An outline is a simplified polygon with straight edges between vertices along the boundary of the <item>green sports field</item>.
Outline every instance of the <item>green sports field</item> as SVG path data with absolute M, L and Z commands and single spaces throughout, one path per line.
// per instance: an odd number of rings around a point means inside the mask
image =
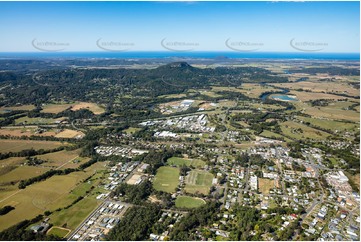
M 167 160 L 167 165 L 182 166 L 182 165 L 191 166 L 199 168 L 203 167 L 207 164 L 203 161 L 198 159 L 188 159 L 177 157 L 173 157 Z
M 198 198 L 187 196 L 178 196 L 176 200 L 175 201 L 175 206 L 178 208 L 196 208 L 201 206 L 207 203 L 203 200 L 204 199 Z
M 199 170 L 192 170 L 188 175 L 186 178 L 185 183 L 186 183 L 185 190 L 186 192 L 194 194 L 197 193 L 208 194 L 211 186 L 212 186 L 212 179 L 214 178 L 212 174 L 208 172 Z
M 168 192 L 171 193 L 175 192 L 179 182 L 179 170 L 178 168 L 170 167 L 163 166 L 158 169 L 153 184 L 154 189 L 160 191 Z

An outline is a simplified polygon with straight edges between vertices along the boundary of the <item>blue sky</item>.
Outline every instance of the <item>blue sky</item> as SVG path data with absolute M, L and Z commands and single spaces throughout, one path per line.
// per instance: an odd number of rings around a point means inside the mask
M 39 49 L 73 51 L 105 51 L 101 48 L 113 50 L 150 51 L 163 51 L 167 48 L 178 50 L 213 51 L 231 51 L 230 47 L 240 51 L 247 51 L 254 50 L 258 51 L 295 52 L 297 47 L 302 50 L 311 50 L 323 52 L 359 52 L 360 31 L 359 13 L 359 2 L 199 2 L 21 2 L 0 2 L 0 52 L 26 51 L 35 52 Z

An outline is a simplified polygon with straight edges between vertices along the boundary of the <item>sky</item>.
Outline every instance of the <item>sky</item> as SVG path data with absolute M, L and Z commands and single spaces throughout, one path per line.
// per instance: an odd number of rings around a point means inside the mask
M 248 52 L 252 51 L 277 52 L 295 52 L 299 51 L 320 52 L 359 52 L 360 40 L 360 2 L 0 2 L 0 52 L 78 51 L 233 51 Z

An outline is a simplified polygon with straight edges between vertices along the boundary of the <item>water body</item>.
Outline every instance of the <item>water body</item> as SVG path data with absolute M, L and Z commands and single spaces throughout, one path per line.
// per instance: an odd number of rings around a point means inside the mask
M 208 59 L 221 58 L 219 59 L 227 58 L 238 59 L 236 58 L 255 59 L 293 59 L 300 60 L 304 59 L 311 60 L 360 60 L 360 53 L 324 53 L 292 52 L 288 53 L 282 52 L 252 52 L 244 53 L 246 52 L 226 51 L 219 52 L 199 51 L 180 52 L 164 51 L 135 51 L 113 52 L 100 51 L 96 52 L 66 52 L 61 51 L 59 52 L 0 52 L 0 58 L 4 59 L 5 58 L 114 58 L 127 59 L 131 58 L 135 59 L 154 58 L 201 58 Z
M 298 99 L 294 96 L 287 95 L 277 94 L 273 94 L 269 97 L 276 100 L 287 101 L 297 101 Z

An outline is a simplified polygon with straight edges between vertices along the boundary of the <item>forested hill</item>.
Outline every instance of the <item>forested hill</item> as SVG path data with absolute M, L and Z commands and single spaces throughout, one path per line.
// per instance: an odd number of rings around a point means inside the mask
M 278 76 L 270 71 L 261 68 L 251 67 L 240 67 L 234 68 L 228 67 L 206 68 L 199 68 L 193 67 L 185 62 L 177 62 L 151 69 L 127 69 L 123 68 L 115 69 L 74 68 L 40 71 L 14 72 L 8 71 L 0 72 L 0 82 L 2 87 L 7 87 L 2 92 L 5 98 L 2 105 L 20 103 L 33 103 L 37 101 L 42 103 L 51 100 L 65 99 L 70 100 L 93 101 L 95 96 L 98 102 L 103 102 L 107 103 L 117 97 L 127 95 L 149 97 L 155 97 L 160 95 L 181 93 L 189 89 L 207 88 L 212 85 L 227 86 L 238 86 L 245 82 L 287 82 L 287 77 Z

